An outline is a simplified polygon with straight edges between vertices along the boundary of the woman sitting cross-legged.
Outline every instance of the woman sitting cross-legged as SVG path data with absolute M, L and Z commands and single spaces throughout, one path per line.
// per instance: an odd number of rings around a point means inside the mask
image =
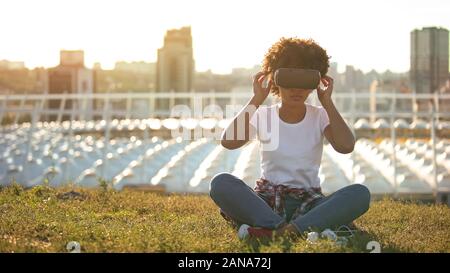
M 349 185 L 327 196 L 322 195 L 318 173 L 323 149 L 324 136 L 338 153 L 352 153 L 355 143 L 355 138 L 333 103 L 331 96 L 333 88 L 333 79 L 326 75 L 329 67 L 329 57 L 324 49 L 312 40 L 293 38 L 282 38 L 269 49 L 264 59 L 262 71 L 253 76 L 253 96 L 224 131 L 222 135 L 221 145 L 228 149 L 236 149 L 243 146 L 256 136 L 259 143 L 261 158 L 261 178 L 257 180 L 255 188 L 251 188 L 239 178 L 229 173 L 222 172 L 214 176 L 210 185 L 210 196 L 219 207 L 222 216 L 238 228 L 244 225 L 250 226 L 247 230 L 249 237 L 297 236 L 312 230 L 320 231 L 350 224 L 368 210 L 370 201 L 369 189 L 360 184 Z M 317 94 L 322 107 L 314 106 L 304 102 L 314 89 L 293 89 L 277 86 L 274 81 L 274 71 L 280 68 L 297 68 L 318 70 L 322 76 L 320 80 L 324 87 L 317 86 Z M 280 102 L 270 106 L 261 105 L 270 93 L 279 98 Z M 262 85 L 267 76 L 267 86 Z

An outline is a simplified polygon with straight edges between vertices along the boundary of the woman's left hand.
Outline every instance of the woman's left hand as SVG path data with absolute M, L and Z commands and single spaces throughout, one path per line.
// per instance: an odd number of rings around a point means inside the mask
M 321 82 L 322 82 L 325 88 L 326 89 L 322 89 L 320 86 L 320 83 L 319 86 L 317 88 L 317 92 L 319 100 L 323 106 L 332 102 L 331 97 L 331 96 L 333 89 L 333 78 L 332 78 L 328 76 L 325 76 L 321 78 Z

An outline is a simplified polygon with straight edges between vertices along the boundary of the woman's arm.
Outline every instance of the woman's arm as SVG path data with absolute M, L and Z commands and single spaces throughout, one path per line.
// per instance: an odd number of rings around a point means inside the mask
M 324 133 L 325 136 L 330 143 L 337 152 L 345 154 L 350 153 L 353 151 L 355 143 L 355 138 L 352 132 L 336 108 L 331 98 L 331 95 L 333 87 L 333 80 L 331 77 L 325 76 L 322 81 L 327 89 L 324 90 L 318 87 L 319 100 L 326 111 L 329 119 L 330 124 L 325 128 Z
M 226 148 L 231 150 L 239 148 L 246 144 L 255 134 L 255 128 L 249 124 L 250 120 L 257 109 L 264 101 L 267 97 L 269 93 L 272 82 L 270 80 L 267 88 L 263 88 L 262 85 L 265 76 L 263 72 L 260 72 L 253 76 L 253 88 L 254 94 L 248 102 L 235 117 L 233 120 L 224 131 L 221 138 L 221 145 Z
M 249 122 L 253 115 L 261 104 L 258 99 L 253 96 L 248 102 L 235 117 L 233 120 L 224 131 L 222 135 L 221 141 L 221 145 L 226 148 L 231 150 L 239 148 L 246 144 L 253 137 L 255 133 L 255 128 L 249 124 Z
M 324 130 L 324 134 L 327 139 L 336 151 L 345 154 L 350 153 L 354 150 L 355 140 L 354 135 L 335 107 L 332 101 L 328 105 L 323 105 L 328 115 L 330 123 Z

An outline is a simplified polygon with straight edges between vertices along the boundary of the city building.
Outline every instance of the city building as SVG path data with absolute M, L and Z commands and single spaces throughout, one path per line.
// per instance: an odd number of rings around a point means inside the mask
M 449 32 L 447 29 L 434 27 L 427 27 L 420 30 L 416 29 L 411 32 L 411 45 L 410 68 L 410 77 L 413 90 L 417 93 L 432 93 L 438 91 L 449 78 Z
M 114 70 L 119 71 L 133 72 L 134 73 L 145 74 L 153 76 L 153 77 L 156 76 L 156 63 L 150 63 L 142 61 L 136 62 L 130 62 L 120 61 L 115 63 L 115 67 Z
M 168 30 L 164 38 L 164 44 L 162 48 L 158 49 L 157 55 L 156 78 L 156 92 L 189 92 L 193 91 L 193 86 L 195 66 L 193 55 L 192 37 L 191 32 L 191 26 L 180 28 Z M 168 109 L 166 108 L 170 106 L 168 101 L 158 101 L 156 108 Z M 182 104 L 185 102 L 176 100 L 174 104 Z
M 25 66 L 24 62 L 20 61 L 16 61 L 0 60 L 0 69 L 12 70 L 23 69 L 25 68 Z
M 85 67 L 84 62 L 84 52 L 81 50 L 60 50 L 60 64 L 56 67 L 48 69 L 48 94 L 73 93 L 92 94 L 95 86 L 94 79 L 94 74 L 92 70 Z M 87 100 L 87 105 L 69 100 L 65 102 L 64 109 L 74 109 L 77 115 L 81 113 L 88 119 L 91 118 L 92 113 L 92 100 Z M 57 100 L 49 101 L 47 107 L 50 109 L 59 109 L 61 106 L 61 101 Z M 67 115 L 62 119 L 69 119 Z
M 416 29 L 412 31 L 410 37 L 411 41 L 410 70 L 410 79 L 413 92 L 418 94 L 439 92 L 444 87 L 446 82 L 449 78 L 449 32 L 446 28 L 430 27 L 426 27 L 421 29 Z M 422 111 L 430 108 L 430 102 L 426 100 L 418 100 L 415 106 L 417 111 Z

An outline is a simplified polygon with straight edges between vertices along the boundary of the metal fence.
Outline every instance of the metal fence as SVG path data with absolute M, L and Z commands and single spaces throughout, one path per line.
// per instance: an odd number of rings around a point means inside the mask
M 12 123 L 19 122 L 20 116 L 25 114 L 32 115 L 36 114 L 40 120 L 49 115 L 55 115 L 57 121 L 61 121 L 64 115 L 71 115 L 78 120 L 102 119 L 106 121 L 107 116 L 121 118 L 143 118 L 156 117 L 163 118 L 170 117 L 174 105 L 183 104 L 193 109 L 197 106 L 216 105 L 223 107 L 227 105 L 244 105 L 251 96 L 251 92 L 246 93 L 242 92 L 177 92 L 157 93 L 153 92 L 139 93 L 127 92 L 129 93 L 106 93 L 84 94 L 78 93 L 6 95 L 0 95 L 0 120 L 4 119 L 7 114 L 14 116 Z M 343 117 L 348 119 L 369 118 L 371 122 L 378 118 L 402 118 L 414 120 L 420 118 L 432 121 L 430 117 L 435 117 L 437 122 L 450 119 L 450 94 L 409 94 L 356 92 L 336 93 L 332 95 L 336 105 Z M 313 93 L 307 101 L 313 104 L 320 104 Z M 277 100 L 270 95 L 266 103 L 273 103 Z M 192 114 L 194 118 L 201 118 L 201 113 Z

